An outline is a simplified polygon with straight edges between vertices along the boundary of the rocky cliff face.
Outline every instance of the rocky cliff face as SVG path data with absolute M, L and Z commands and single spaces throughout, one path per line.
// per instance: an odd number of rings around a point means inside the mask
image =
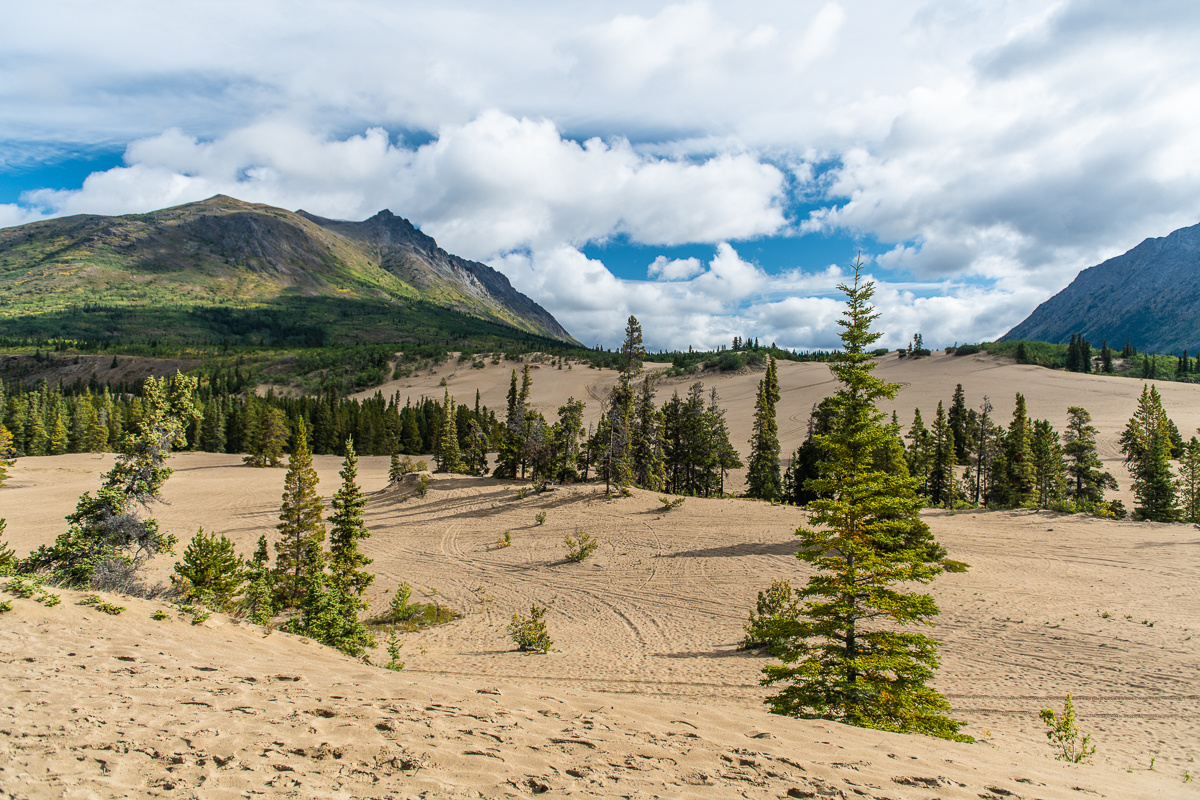
M 1178 230 L 1165 237 L 1147 239 L 1128 252 L 1082 271 L 1070 285 L 1042 304 L 1026 319 L 1003 336 L 1001 341 L 1023 339 L 1061 343 L 1069 341 L 1071 334 L 1082 333 L 1095 347 L 1105 340 L 1117 350 L 1129 339 L 1140 351 L 1168 354 L 1186 349 L 1193 354 L 1200 350 L 1200 228 L 1199 224 Z
M 514 317 L 534 322 L 552 337 L 570 340 L 570 335 L 544 308 L 513 288 L 507 277 L 484 264 L 464 259 L 446 252 L 432 238 L 418 230 L 407 220 L 384 210 L 367 220 L 360 222 L 330 220 L 300 211 L 296 213 L 324 228 L 365 246 L 382 267 L 424 293 L 444 298 L 457 310 L 473 314 L 486 313 L 486 309 L 498 307 Z

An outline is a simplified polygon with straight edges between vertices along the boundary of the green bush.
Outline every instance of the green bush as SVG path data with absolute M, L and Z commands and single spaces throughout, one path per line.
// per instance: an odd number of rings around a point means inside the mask
M 800 614 L 800 598 L 787 580 L 775 580 L 768 589 L 758 592 L 756 606 L 744 627 L 745 637 L 739 645 L 739 649 L 753 649 L 768 648 L 773 651 L 777 648 L 792 643 L 792 638 L 784 630 L 788 624 L 796 621 Z
M 535 514 L 535 521 L 536 525 L 540 526 L 544 524 L 547 518 L 547 514 L 544 510 Z
M 600 542 L 587 533 L 582 533 L 576 528 L 576 537 L 568 533 L 565 537 L 564 542 L 568 550 L 567 560 L 575 562 L 581 562 L 596 550 L 599 546 Z
M 511 546 L 512 542 L 511 534 L 511 530 L 505 530 L 497 544 L 497 548 L 503 548 Z
M 518 646 L 520 651 L 536 651 L 544 653 L 549 652 L 553 644 L 545 627 L 544 618 L 547 609 L 532 603 L 529 617 L 521 615 L 514 610 L 511 621 L 507 629 L 509 636 Z
M 1090 744 L 1090 734 L 1080 736 L 1071 694 L 1065 696 L 1064 709 L 1061 715 L 1057 715 L 1052 709 L 1042 709 L 1039 716 L 1049 729 L 1046 734 L 1056 752 L 1055 759 L 1075 763 L 1088 762 L 1097 749 Z
M 658 498 L 664 507 L 663 510 L 667 512 L 680 507 L 685 501 L 687 497 L 678 497 L 673 499 L 669 497 L 663 496 Z
M 174 566 L 177 586 L 182 588 L 181 594 L 184 599 L 202 599 L 205 604 L 218 609 L 227 609 L 233 604 L 235 597 L 239 595 L 247 577 L 246 565 L 238 555 L 233 542 L 225 536 L 207 533 L 201 527 L 187 546 L 181 561 Z

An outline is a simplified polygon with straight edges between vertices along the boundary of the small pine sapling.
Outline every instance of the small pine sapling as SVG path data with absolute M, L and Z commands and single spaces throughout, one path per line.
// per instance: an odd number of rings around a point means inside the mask
M 415 491 L 418 497 L 425 497 L 426 493 L 427 493 L 430 481 L 429 476 L 422 474 L 418 480 Z
M 519 650 L 526 651 L 547 653 L 552 648 L 553 644 L 546 629 L 544 619 L 547 609 L 532 603 L 530 614 L 527 618 L 514 610 L 511 621 L 507 629 L 509 636 L 517 645 Z
M 582 562 L 599 547 L 600 542 L 587 533 L 576 530 L 575 537 L 568 533 L 565 537 L 564 542 L 568 550 L 567 560 L 575 562 Z
M 778 647 L 795 645 L 786 632 L 780 630 L 780 622 L 786 627 L 793 625 L 801 614 L 801 599 L 787 580 L 775 580 L 768 589 L 758 592 L 756 609 L 750 613 L 749 619 L 744 627 L 746 635 L 738 647 L 745 650 L 767 648 L 773 650 Z
M 664 496 L 658 498 L 663 505 L 663 511 L 666 512 L 676 509 L 683 505 L 687 497 L 678 497 L 674 499 Z
M 398 587 L 390 603 L 388 615 L 389 621 L 393 624 L 410 620 L 415 614 L 418 609 L 409 603 L 411 596 L 411 586 L 406 582 L 402 582 Z
M 535 521 L 536 525 L 540 526 L 545 523 L 547 518 L 547 514 L 544 510 L 535 514 Z
M 511 546 L 512 542 L 511 534 L 511 530 L 505 530 L 497 544 L 497 548 L 503 548 Z
M 1049 729 L 1046 734 L 1056 752 L 1055 756 L 1056 760 L 1074 763 L 1089 762 L 1096 749 L 1091 743 L 1090 733 L 1081 737 L 1076 722 L 1076 716 L 1073 704 L 1072 696 L 1069 692 L 1065 698 L 1063 713 L 1059 716 L 1051 709 L 1042 709 L 1039 716 Z
M 394 625 L 393 624 L 387 642 L 387 649 L 390 661 L 385 665 L 387 670 L 398 671 L 402 671 L 405 663 L 399 660 L 400 651 L 402 647 Z

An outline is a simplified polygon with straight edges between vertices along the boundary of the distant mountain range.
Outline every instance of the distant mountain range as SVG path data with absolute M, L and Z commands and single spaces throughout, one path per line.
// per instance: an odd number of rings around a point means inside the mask
M 450 255 L 406 220 L 385 210 L 362 222 L 333 220 L 218 195 L 207 200 L 144 214 L 117 216 L 79 215 L 0 229 L 0 335 L 53 335 L 93 338 L 120 336 L 256 336 L 260 339 L 312 344 L 341 340 L 396 341 L 419 326 L 429 335 L 444 325 L 464 327 L 437 310 L 470 317 L 513 331 L 578 344 L 548 311 L 513 288 L 507 278 L 484 264 Z
M 1165 237 L 1147 239 L 1126 253 L 1084 270 L 1066 288 L 1042 304 L 1026 319 L 1003 336 L 1000 341 L 1023 339 L 1056 343 L 1068 342 L 1072 334 L 1081 333 L 1094 347 L 1106 340 L 1113 349 L 1120 349 L 1128 339 L 1139 351 L 1168 354 L 1186 349 L 1193 354 L 1200 350 L 1200 228 L 1199 224 L 1178 230 Z

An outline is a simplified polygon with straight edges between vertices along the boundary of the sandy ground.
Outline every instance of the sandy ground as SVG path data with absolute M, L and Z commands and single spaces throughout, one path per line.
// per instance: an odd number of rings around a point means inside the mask
M 1199 627 L 1200 532 L 1191 526 L 1118 522 L 1034 512 L 925 513 L 935 534 L 970 571 L 941 576 L 931 589 L 943 611 L 931 633 L 944 643 L 937 683 L 978 743 L 962 745 L 776 717 L 763 712 L 759 675 L 767 658 L 735 649 L 756 593 L 776 578 L 804 581 L 792 533 L 805 519 L 799 510 L 743 500 L 690 500 L 666 514 L 651 492 L 609 502 L 593 485 L 518 497 L 516 482 L 437 475 L 424 499 L 385 486 L 387 458 L 363 458 L 360 467 L 373 537 L 364 543 L 378 577 L 371 593 L 373 609 L 382 610 L 399 581 L 466 614 L 456 623 L 404 636 L 402 674 L 367 666 L 300 639 L 215 616 L 201 626 L 149 619 L 160 604 L 116 598 L 128 611 L 114 618 L 77 605 L 71 592 L 53 609 L 19 598 L 0 622 L 0 790 L 13 797 L 224 796 L 436 797 L 479 796 L 1003 798 L 1198 797 L 1194 758 L 1200 750 Z M 907 385 L 896 404 L 902 409 L 947 399 L 961 381 L 971 403 L 1024 388 L 1032 413 L 1062 423 L 1067 405 L 1082 402 L 1098 420 L 1104 442 L 1113 443 L 1142 386 L 1137 380 L 1075 376 L 983 360 L 938 358 L 880 367 Z M 260 534 L 273 534 L 285 471 L 245 468 L 234 455 L 179 454 L 156 516 L 185 541 L 198 526 L 229 535 L 247 554 Z M 0 496 L 11 544 L 21 553 L 56 536 L 80 492 L 94 488 L 112 456 L 22 458 Z M 1038 709 L 1060 706 L 1065 692 L 1074 693 L 1081 724 L 1099 748 L 1093 765 L 1069 766 L 1050 760 Z M 781 414 L 801 429 L 811 403 L 830 387 L 824 365 L 787 365 Z M 503 633 L 510 613 L 546 604 L 554 651 L 545 655 L 516 653 Z M 756 374 L 722 379 L 732 428 L 747 428 Z M 1161 385 L 1169 412 L 1185 432 L 1200 423 L 1193 386 Z M 558 399 L 537 395 L 546 367 L 535 373 L 535 401 L 552 404 L 597 388 L 614 373 L 582 369 Z M 567 563 L 562 538 L 575 530 L 592 533 L 603 545 L 587 562 Z M 324 494 L 336 490 L 338 459 L 317 457 Z M 505 391 L 508 371 L 496 368 L 497 383 L 485 391 Z M 504 530 L 512 531 L 513 547 L 494 547 Z M 165 580 L 168 560 L 153 565 Z

